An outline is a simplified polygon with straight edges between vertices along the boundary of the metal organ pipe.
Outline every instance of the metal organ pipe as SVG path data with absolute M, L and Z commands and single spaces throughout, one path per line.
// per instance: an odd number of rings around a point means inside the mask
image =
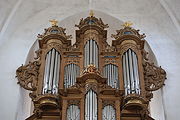
M 55 53 L 55 49 L 52 49 L 52 53 L 50 67 L 50 71 L 49 80 L 48 89 L 48 93 L 51 93 L 52 91 L 52 83 L 53 79 L 54 65 Z
M 64 81 L 64 87 L 67 88 L 71 87 L 72 86 L 76 83 L 76 76 L 77 78 L 80 74 L 80 69 L 78 65 L 71 63 L 73 64 L 69 64 L 65 66 Z
M 108 105 L 104 107 L 102 113 L 102 120 L 116 120 L 116 112 L 114 108 L 110 105 Z
M 123 73 L 124 83 L 125 93 L 127 96 L 128 92 L 128 87 L 127 79 L 126 75 L 127 77 L 126 68 L 126 59 L 127 58 L 123 57 Z
M 52 88 L 54 89 L 54 94 L 58 93 L 58 87 L 59 81 L 60 71 L 59 73 L 60 69 L 60 55 L 57 51 L 56 54 L 58 54 L 57 59 L 57 69 L 56 76 L 57 76 L 55 80 L 54 85 L 56 87 Z
M 55 58 L 54 67 L 54 71 L 53 75 L 54 73 L 53 78 L 53 93 L 56 93 L 56 86 L 57 72 L 57 66 L 58 68 L 57 63 L 58 65 L 57 61 L 58 57 L 58 53 L 56 51 L 55 54 Z
M 96 66 L 98 69 L 98 46 L 95 40 L 90 40 L 85 44 L 84 51 L 84 65 L 85 69 L 88 65 L 92 64 Z
M 89 49 L 90 47 L 90 64 L 93 64 L 92 57 L 93 57 L 92 50 L 93 50 L 92 47 L 92 40 L 90 40 Z
M 47 91 L 48 80 L 48 76 L 49 70 L 48 72 L 49 68 L 49 64 L 50 58 L 49 59 L 50 55 L 50 51 L 46 56 L 45 70 L 44 77 L 43 89 L 43 93 L 46 93 Z
M 96 93 L 92 90 L 91 89 L 87 92 L 85 100 L 85 120 L 97 120 L 97 97 Z
M 67 110 L 67 120 L 80 120 L 80 110 L 78 106 L 76 105 L 70 105 Z
M 134 69 L 132 62 L 133 64 L 131 51 L 129 48 L 128 53 L 129 60 L 128 58 L 129 61 L 130 73 L 130 75 L 131 89 L 131 93 L 135 93 L 135 82 L 134 79 L 135 81 L 134 76 L 134 71 L 133 67 Z
M 118 89 L 119 87 L 118 71 L 118 67 L 116 65 L 110 64 L 108 64 L 104 66 L 104 77 L 107 78 L 108 82 L 107 80 L 108 85 L 109 85 L 113 88 L 114 88 Z
M 44 77 L 43 91 L 42 93 L 44 94 L 49 93 L 56 94 L 58 90 L 59 73 L 60 65 L 60 56 L 59 52 L 57 52 L 54 48 L 52 49 L 47 53 L 46 57 Z
M 126 95 L 136 93 L 136 94 L 140 94 L 139 78 L 139 77 L 138 73 L 139 75 L 138 68 L 137 57 L 136 53 L 130 49 L 128 49 L 123 55 L 123 73 L 124 83 L 125 93 Z
M 140 94 L 140 85 L 139 78 L 138 65 L 137 57 L 135 53 L 133 51 L 132 55 L 133 53 L 133 58 L 134 62 L 133 60 L 134 68 L 136 68 L 134 71 L 134 73 L 136 84 L 135 83 L 136 89 L 136 93 Z

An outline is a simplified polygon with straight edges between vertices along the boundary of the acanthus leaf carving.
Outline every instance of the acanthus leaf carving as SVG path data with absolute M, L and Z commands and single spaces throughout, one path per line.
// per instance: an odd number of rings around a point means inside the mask
M 33 62 L 29 62 L 29 64 L 24 66 L 23 65 L 16 70 L 16 75 L 18 76 L 16 76 L 18 79 L 18 84 L 25 89 L 32 91 L 35 91 L 36 90 L 36 86 L 35 83 L 38 79 L 38 74 L 40 73 L 38 73 L 40 65 L 40 62 L 39 61 L 35 61 Z
M 166 78 L 166 74 L 165 70 L 160 67 L 155 66 L 153 63 L 146 62 L 143 64 L 144 70 L 144 75 L 145 85 L 145 89 L 148 91 L 153 91 L 157 90 L 163 86 L 164 84 L 164 82 Z

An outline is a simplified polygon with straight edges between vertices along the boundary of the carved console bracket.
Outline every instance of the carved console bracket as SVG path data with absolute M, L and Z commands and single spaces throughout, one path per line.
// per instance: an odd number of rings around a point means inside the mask
M 31 62 L 27 65 L 23 66 L 23 65 L 16 70 L 16 76 L 18 79 L 18 84 L 20 84 L 20 86 L 27 90 L 34 91 L 36 90 L 36 86 L 35 82 L 36 83 L 38 79 L 38 73 L 40 65 L 40 62 L 38 61 L 33 61 L 35 62 Z
M 153 63 L 146 62 L 143 64 L 144 70 L 144 75 L 145 85 L 145 89 L 148 91 L 154 91 L 160 89 L 164 84 L 164 82 L 166 78 L 166 74 L 165 70 L 160 67 L 155 66 Z
M 148 103 L 147 100 L 140 96 L 141 95 L 135 94 L 131 94 L 127 96 L 124 98 L 124 104 L 123 109 L 134 110 L 132 109 L 139 110 L 146 110 L 147 108 Z

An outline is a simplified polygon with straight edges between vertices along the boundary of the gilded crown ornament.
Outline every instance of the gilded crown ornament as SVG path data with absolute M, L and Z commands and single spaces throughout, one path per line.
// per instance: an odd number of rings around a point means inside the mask
M 49 20 L 49 22 L 50 22 L 52 26 L 57 26 L 58 22 L 57 20 L 53 19 L 54 20 Z
M 128 21 L 123 24 L 121 25 L 124 27 L 130 27 L 134 24 L 132 22 Z
M 92 10 L 91 9 L 89 14 L 91 18 L 92 17 L 94 16 L 94 11 Z

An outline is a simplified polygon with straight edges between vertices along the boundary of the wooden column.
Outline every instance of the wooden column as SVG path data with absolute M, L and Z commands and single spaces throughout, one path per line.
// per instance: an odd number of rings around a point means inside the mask
M 63 100 L 62 103 L 63 107 L 62 105 L 62 120 L 66 120 L 67 106 L 68 108 L 67 104 L 67 100 Z

